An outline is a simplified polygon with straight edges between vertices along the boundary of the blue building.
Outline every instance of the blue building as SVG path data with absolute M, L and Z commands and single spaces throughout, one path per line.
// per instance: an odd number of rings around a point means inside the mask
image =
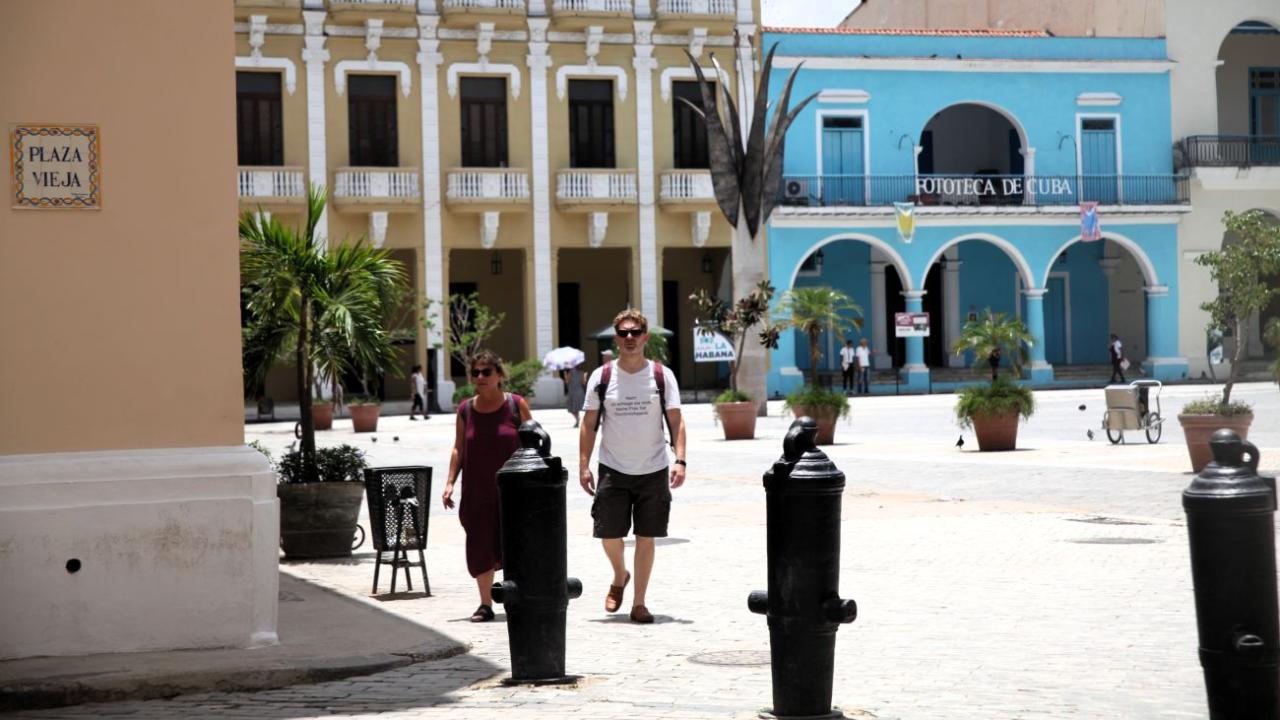
M 1163 38 L 1058 38 L 1039 31 L 821 30 L 766 31 L 764 48 L 779 44 L 768 91 L 775 101 L 790 70 L 801 63 L 791 102 L 819 93 L 787 132 L 783 199 L 768 225 L 768 257 L 771 280 L 780 289 L 819 284 L 843 290 L 863 309 L 862 333 L 874 348 L 876 368 L 897 367 L 908 390 L 924 390 L 930 383 L 967 377 L 958 370 L 972 361 L 948 352 L 965 321 L 989 310 L 1023 318 L 1034 337 L 1030 380 L 1048 385 L 1078 366 L 1106 375 L 1108 334 L 1119 334 L 1129 358 L 1159 380 L 1186 377 L 1187 361 L 1178 355 L 1178 223 L 1189 209 L 1186 180 L 1173 169 L 1169 72 Z M 808 366 L 807 341 L 795 333 L 772 352 L 768 391 L 786 393 L 799 385 Z M 895 338 L 894 312 L 929 312 L 929 337 Z M 1081 203 L 1096 202 L 1103 240 L 1081 240 Z M 894 203 L 913 203 L 916 229 L 909 243 L 899 233 Z M 823 338 L 823 370 L 837 370 L 840 337 Z

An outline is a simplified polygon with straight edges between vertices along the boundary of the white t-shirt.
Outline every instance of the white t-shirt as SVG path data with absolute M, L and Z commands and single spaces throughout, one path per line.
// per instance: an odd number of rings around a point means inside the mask
M 870 362 L 871 352 L 869 348 L 860 345 L 855 350 L 856 356 L 862 368 L 870 368 Z
M 638 373 L 627 373 L 615 361 L 605 396 L 605 414 L 601 424 L 599 460 L 603 464 L 624 474 L 637 475 L 653 473 L 669 466 L 666 423 L 661 416 L 661 407 L 651 361 Z M 603 368 L 596 368 L 587 382 L 584 411 L 599 411 L 600 403 L 597 391 Z M 663 366 L 667 410 L 681 407 L 677 382 L 670 369 Z
M 852 365 L 855 357 L 855 348 L 846 345 L 840 349 L 840 353 L 842 369 L 847 369 Z
M 422 396 L 425 400 L 426 394 L 426 377 L 421 373 L 414 373 L 413 378 L 415 393 Z
M 1123 358 L 1122 344 L 1120 340 L 1116 340 L 1111 343 L 1114 355 L 1117 360 Z

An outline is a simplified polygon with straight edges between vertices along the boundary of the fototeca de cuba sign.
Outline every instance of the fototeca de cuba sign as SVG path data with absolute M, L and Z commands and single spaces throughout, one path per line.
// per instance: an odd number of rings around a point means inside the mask
M 732 362 L 736 360 L 736 353 L 729 339 L 720 333 L 706 333 L 696 326 L 693 331 L 694 337 L 694 362 L 722 362 L 727 361 Z
M 1073 195 L 1073 189 L 1068 179 L 1060 177 L 1032 177 L 1028 183 L 1027 178 L 1015 177 L 994 178 L 972 177 L 965 178 L 945 177 L 917 177 L 916 182 L 916 193 L 922 195 L 949 195 L 992 196 L 999 195 L 1006 196 L 1022 194 L 1025 190 L 1041 196 L 1062 195 Z

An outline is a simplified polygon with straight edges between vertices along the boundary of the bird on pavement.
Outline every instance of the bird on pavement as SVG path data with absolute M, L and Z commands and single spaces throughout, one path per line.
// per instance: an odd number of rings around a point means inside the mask
M 1094 438 L 1094 434 L 1092 430 L 1090 429 L 1091 430 L 1087 430 L 1087 437 L 1091 442 Z
M 965 443 L 962 435 L 960 435 L 955 446 L 956 447 L 962 449 Z
M 400 440 L 399 436 L 394 436 L 393 439 L 394 442 L 398 442 Z
M 378 437 L 374 436 L 372 438 L 371 436 L 371 441 L 375 443 L 377 442 L 377 438 Z
M 1086 405 L 1084 404 L 1082 404 L 1078 406 L 1078 410 L 1083 411 L 1087 410 L 1086 409 Z

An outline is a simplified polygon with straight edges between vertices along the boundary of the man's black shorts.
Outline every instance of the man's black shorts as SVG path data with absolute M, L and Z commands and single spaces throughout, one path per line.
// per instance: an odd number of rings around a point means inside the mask
M 635 535 L 643 537 L 667 537 L 671 499 L 668 468 L 642 475 L 629 475 L 600 464 L 598 468 L 598 482 L 592 506 L 592 515 L 594 522 L 593 536 L 597 538 L 623 538 L 628 534 L 634 514 Z

